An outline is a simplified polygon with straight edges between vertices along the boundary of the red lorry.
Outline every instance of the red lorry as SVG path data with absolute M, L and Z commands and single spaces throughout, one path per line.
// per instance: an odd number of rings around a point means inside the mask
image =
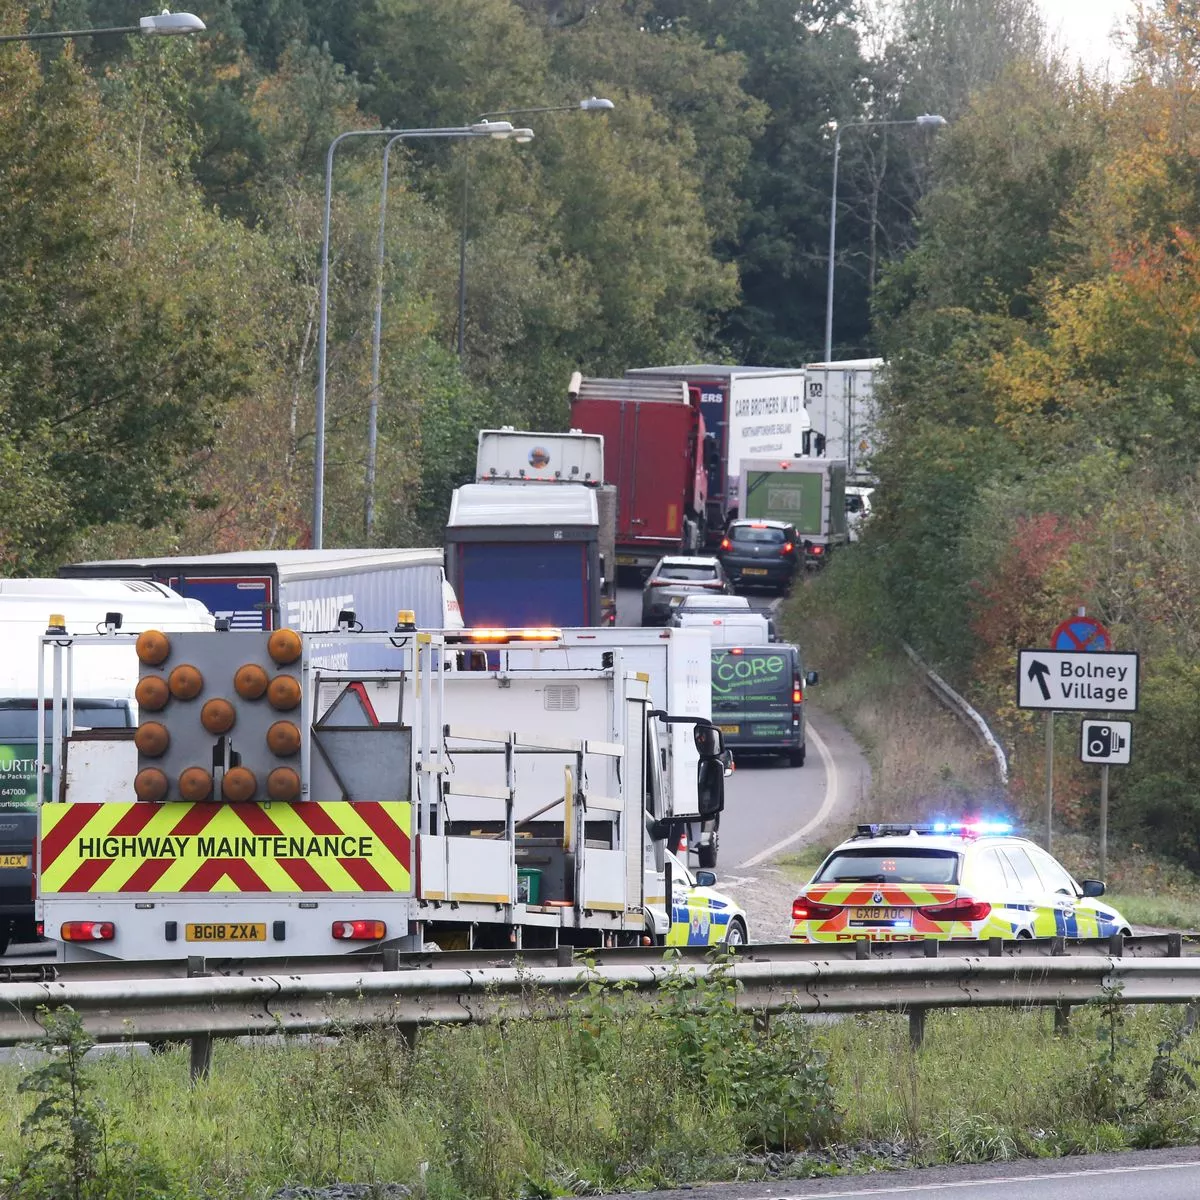
M 617 487 L 616 566 L 646 575 L 662 555 L 700 553 L 706 541 L 707 458 L 719 452 L 712 440 L 706 438 L 699 390 L 679 381 L 644 378 L 634 379 L 584 378 L 577 371 L 569 384 L 572 428 L 604 436 L 604 481 Z

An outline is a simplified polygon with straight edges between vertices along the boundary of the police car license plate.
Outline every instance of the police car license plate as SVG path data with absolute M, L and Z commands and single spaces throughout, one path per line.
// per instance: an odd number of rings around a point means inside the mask
M 31 859 L 30 855 L 22 854 L 4 854 L 0 856 L 0 868 L 22 868 L 30 866 Z
M 738 734 L 740 731 L 740 725 L 736 724 L 723 724 L 718 726 L 720 731 L 725 734 Z
M 882 921 L 891 921 L 901 919 L 905 914 L 905 910 L 899 908 L 870 906 L 872 907 L 858 907 L 853 910 L 851 921 L 872 923 Z
M 262 923 L 248 923 L 226 922 L 224 923 L 188 923 L 185 928 L 185 937 L 187 941 L 223 942 L 230 941 L 266 941 L 266 925 Z
M 759 568 L 747 567 L 742 570 L 743 575 L 760 575 L 764 576 L 768 574 L 767 568 Z

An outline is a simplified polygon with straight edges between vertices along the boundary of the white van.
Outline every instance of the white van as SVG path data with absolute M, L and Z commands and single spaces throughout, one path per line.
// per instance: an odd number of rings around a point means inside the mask
M 132 635 L 152 627 L 168 632 L 213 630 L 215 620 L 200 601 L 184 598 L 161 584 L 139 580 L 56 579 L 0 579 L 0 636 L 5 652 L 0 658 L 0 954 L 14 936 L 27 941 L 34 937 L 31 859 L 37 828 L 38 778 L 37 766 L 39 638 L 45 633 L 52 614 L 63 617 L 68 634 L 95 634 L 119 616 L 119 647 L 82 647 L 73 657 L 74 728 L 134 728 L 137 718 L 134 694 L 139 672 Z M 48 660 L 44 692 L 48 705 L 52 687 Z M 43 718 L 49 736 L 50 713 Z
M 764 645 L 775 640 L 773 622 L 763 613 L 732 609 L 724 612 L 679 612 L 672 622 L 681 628 L 697 628 L 709 630 L 713 647 L 753 645 Z

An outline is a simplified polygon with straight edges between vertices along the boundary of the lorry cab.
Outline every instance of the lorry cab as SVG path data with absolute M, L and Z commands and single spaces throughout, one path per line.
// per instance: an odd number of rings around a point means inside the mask
M 805 687 L 818 683 L 816 671 L 805 674 L 798 647 L 785 642 L 765 645 L 714 646 L 712 657 L 713 720 L 739 759 L 744 755 L 761 753 L 786 756 L 792 766 L 803 766 L 806 758 L 806 732 L 803 706 Z

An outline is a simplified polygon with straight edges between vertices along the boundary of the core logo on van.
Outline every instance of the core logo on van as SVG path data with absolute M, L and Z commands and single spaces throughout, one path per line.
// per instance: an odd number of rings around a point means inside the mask
M 550 459 L 550 453 L 543 447 L 535 446 L 530 452 L 528 456 L 529 465 L 537 469 L 542 469 L 549 465 Z
M 786 678 L 788 663 L 783 655 L 728 656 L 718 660 L 714 654 L 713 671 L 713 690 L 715 694 L 728 694 L 737 690 L 753 688 L 761 684 L 773 684 Z

